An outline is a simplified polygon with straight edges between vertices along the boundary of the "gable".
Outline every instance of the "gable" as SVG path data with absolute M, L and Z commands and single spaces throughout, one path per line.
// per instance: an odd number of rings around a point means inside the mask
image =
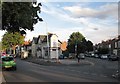
M 37 37 L 33 37 L 32 44 L 37 44 L 38 42 L 38 38 Z

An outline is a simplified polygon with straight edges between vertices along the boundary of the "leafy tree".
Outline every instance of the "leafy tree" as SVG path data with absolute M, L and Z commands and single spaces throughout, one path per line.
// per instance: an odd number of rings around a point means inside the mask
M 62 53 L 64 57 L 68 57 L 69 55 L 69 54 L 68 50 L 64 50 L 66 51 L 62 51 Z
M 99 48 L 98 50 L 98 54 L 108 54 L 109 52 L 109 48 Z
M 3 2 L 2 5 L 2 30 L 7 30 L 9 32 L 20 32 L 21 30 L 25 30 L 27 29 L 32 31 L 35 29 L 33 28 L 34 24 L 35 24 L 39 21 L 42 21 L 42 17 L 41 19 L 38 15 L 38 11 L 40 14 L 41 10 L 40 12 L 40 7 L 42 6 L 40 2 L 37 6 L 34 7 L 33 4 L 36 4 L 36 2 L 32 3 L 33 2 Z
M 71 53 L 75 53 L 75 44 L 68 44 L 67 48 L 70 54 Z
M 76 44 L 78 47 L 80 43 L 84 37 L 80 32 L 73 32 L 70 36 L 70 38 L 68 40 L 68 44 L 67 48 L 70 53 L 75 53 L 75 49 L 77 48 L 75 48 Z
M 70 36 L 68 40 L 68 44 L 76 44 L 80 42 L 81 42 L 84 37 L 80 32 L 73 32 Z
M 0 52 L 2 49 L 2 42 L 0 40 Z
M 88 51 L 93 51 L 93 43 L 90 41 L 89 40 L 87 41 L 83 35 L 81 33 L 77 32 L 73 32 L 70 36 L 70 38 L 68 40 L 68 44 L 67 48 L 69 52 L 70 53 L 74 53 L 78 54 L 81 53 L 85 53 L 86 51 L 90 52 Z M 76 47 L 76 48 L 75 49 L 75 47 Z M 76 50 L 76 51 L 75 52 L 75 50 Z
M 6 32 L 3 36 L 2 41 L 2 45 L 3 49 L 8 49 L 17 45 L 19 45 L 23 44 L 24 40 L 24 35 L 23 37 L 20 33 L 16 32 L 14 33 Z
M 87 43 L 86 47 L 87 45 L 87 51 L 90 52 L 88 51 L 93 51 L 93 43 L 92 42 L 88 40 Z

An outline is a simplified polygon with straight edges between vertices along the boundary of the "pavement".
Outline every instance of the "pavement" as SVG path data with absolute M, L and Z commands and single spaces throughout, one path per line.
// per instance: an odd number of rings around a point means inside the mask
M 4 77 L 2 73 L 2 71 L 0 71 L 0 84 L 2 84 L 4 82 L 5 83 L 6 82 Z
M 69 65 L 67 66 L 71 65 L 70 66 L 74 65 L 72 66 L 79 65 L 79 66 L 82 65 L 89 65 L 94 66 L 94 63 L 91 62 L 86 60 L 87 59 L 81 59 L 79 63 L 78 64 L 77 59 L 58 59 L 60 60 L 53 59 L 47 60 L 49 59 L 43 59 L 35 57 L 33 58 L 34 57 L 30 57 L 26 59 L 26 61 L 38 64 L 43 65 L 50 66 L 48 65 L 54 66 L 55 65 L 60 66 L 64 66 Z
M 2 73 L 2 71 L 1 60 L 0 61 L 0 84 L 1 84 L 6 81 L 5 80 L 5 79 Z

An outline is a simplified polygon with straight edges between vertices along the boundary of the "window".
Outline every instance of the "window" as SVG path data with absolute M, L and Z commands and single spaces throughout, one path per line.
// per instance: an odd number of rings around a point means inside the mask
M 115 42 L 115 48 L 117 48 L 117 42 Z
M 56 51 L 56 49 L 52 49 L 52 51 Z
M 1 59 L 3 60 L 1 61 L 12 61 L 14 59 L 11 57 L 6 57 Z
M 120 48 L 120 41 L 118 41 L 118 48 Z

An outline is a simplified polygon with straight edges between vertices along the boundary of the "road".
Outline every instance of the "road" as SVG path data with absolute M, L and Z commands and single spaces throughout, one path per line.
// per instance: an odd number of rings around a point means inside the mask
M 106 60 L 87 58 L 84 60 L 91 61 L 95 64 L 93 65 L 84 65 L 78 66 L 80 65 L 59 66 L 48 66 L 40 65 L 25 61 L 24 60 L 16 59 L 17 65 L 17 71 L 13 71 L 9 70 L 7 71 L 3 71 L 3 74 L 6 82 L 117 82 L 117 80 L 111 77 L 111 75 L 117 68 L 116 64 L 118 63 L 116 62 L 110 62 Z

